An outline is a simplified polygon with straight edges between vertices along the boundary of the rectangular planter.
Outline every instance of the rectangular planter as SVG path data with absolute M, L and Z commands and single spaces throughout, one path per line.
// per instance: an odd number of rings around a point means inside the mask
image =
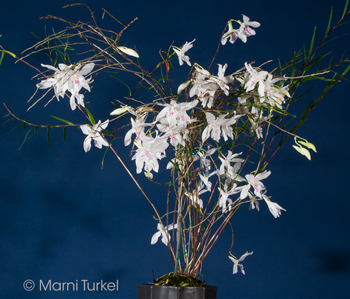
M 138 285 L 138 299 L 216 299 L 217 287 L 213 286 L 197 287 L 186 287 L 164 286 L 160 286 L 144 284 L 140 284 L 142 285 Z

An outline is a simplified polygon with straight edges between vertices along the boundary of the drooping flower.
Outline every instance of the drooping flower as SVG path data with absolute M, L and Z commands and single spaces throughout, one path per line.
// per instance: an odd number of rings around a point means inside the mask
M 193 44 L 192 44 L 195 40 L 195 39 L 191 42 L 186 42 L 185 45 L 183 45 L 181 49 L 174 47 L 173 48 L 178 57 L 180 66 L 182 66 L 184 60 L 190 67 L 191 65 L 191 64 L 189 60 L 189 57 L 185 55 L 185 51 L 186 52 L 193 47 Z
M 249 253 L 247 252 L 244 254 L 238 259 L 232 256 L 229 256 L 229 259 L 234 263 L 233 268 L 233 274 L 236 274 L 238 271 L 238 265 L 241 269 L 241 271 L 245 276 L 245 272 L 242 264 L 239 264 L 239 262 L 242 262 L 248 255 L 252 255 L 253 253 L 253 251 Z
M 243 22 L 238 20 L 234 20 L 241 25 L 239 29 L 233 29 L 231 19 L 228 23 L 228 30 L 223 36 L 221 40 L 222 45 L 226 44 L 228 38 L 230 38 L 230 43 L 234 43 L 238 38 L 242 40 L 245 44 L 248 36 L 251 36 L 256 34 L 255 30 L 250 27 L 252 27 L 256 28 L 260 27 L 261 23 L 254 21 L 250 21 L 250 18 L 244 15 L 243 16 Z
M 230 20 L 228 23 L 228 30 L 223 36 L 221 40 L 222 45 L 225 45 L 227 41 L 228 38 L 230 38 L 229 42 L 233 44 L 236 40 L 237 40 L 239 31 L 234 29 L 233 28 L 232 23 Z
M 246 42 L 248 36 L 251 36 L 256 34 L 255 30 L 250 27 L 259 28 L 261 24 L 258 22 L 254 21 L 250 21 L 250 18 L 244 15 L 242 15 L 243 17 L 243 23 L 241 23 L 241 25 L 240 29 L 242 33 L 242 34 L 240 37 L 240 39 L 244 42 Z
M 279 217 L 281 214 L 281 210 L 287 211 L 284 209 L 275 202 L 270 201 L 270 199 L 264 195 L 262 196 L 268 206 L 269 209 L 272 214 L 275 218 Z
M 151 243 L 152 245 L 156 243 L 161 235 L 162 237 L 161 241 L 167 246 L 168 246 L 168 240 L 169 242 L 171 238 L 169 233 L 168 233 L 170 230 L 177 229 L 177 224 L 169 224 L 165 230 L 164 226 L 160 223 L 157 224 L 157 229 L 158 231 L 152 236 Z
M 101 124 L 101 123 L 100 119 L 99 122 L 92 126 L 86 125 L 84 125 L 80 126 L 81 129 L 83 133 L 88 136 L 84 139 L 83 147 L 85 152 L 88 152 L 91 148 L 91 141 L 93 140 L 96 147 L 100 149 L 104 146 L 108 146 L 110 144 L 102 137 L 101 132 L 101 130 L 105 130 L 108 125 L 109 121 L 108 118 L 106 121 Z

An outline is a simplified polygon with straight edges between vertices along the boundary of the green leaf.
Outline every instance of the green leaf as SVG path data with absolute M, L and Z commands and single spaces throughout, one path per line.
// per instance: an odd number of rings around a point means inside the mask
M 63 127 L 63 132 L 64 144 L 66 141 L 66 128 L 68 127 Z
M 49 148 L 49 137 L 50 127 L 51 126 L 47 127 L 47 144 Z
M 329 20 L 325 35 L 327 36 L 329 32 L 331 24 L 333 10 L 333 6 L 332 5 L 331 10 Z
M 32 129 L 30 129 L 26 134 L 24 139 L 21 145 L 18 150 L 20 150 L 24 144 L 27 139 L 29 134 Z
M 110 76 L 113 78 L 119 81 L 126 86 L 129 92 L 129 95 L 131 98 L 132 94 L 131 90 L 127 84 L 118 78 L 114 76 Z
M 96 121 L 95 123 L 95 120 L 92 115 L 90 111 L 85 107 L 84 108 L 87 113 L 89 118 L 92 125 L 95 125 Z
M 71 126 L 74 126 L 74 124 L 68 121 L 54 116 L 49 116 L 51 117 L 65 123 Z
M 344 18 L 347 12 L 347 8 L 349 3 L 349 0 L 346 1 L 348 2 L 346 2 L 342 16 L 342 18 Z
M 348 65 L 348 67 L 344 70 L 342 74 L 343 76 L 347 74 L 346 73 L 350 70 L 350 65 Z
M 0 66 L 2 62 L 5 54 L 5 51 L 2 51 L 0 59 Z

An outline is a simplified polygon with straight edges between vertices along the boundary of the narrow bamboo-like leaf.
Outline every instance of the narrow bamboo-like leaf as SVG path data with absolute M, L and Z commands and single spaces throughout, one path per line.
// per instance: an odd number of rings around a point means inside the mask
M 310 45 L 308 56 L 310 57 L 313 50 L 313 46 L 316 32 L 316 28 L 315 26 L 314 31 Z
M 68 127 L 63 127 L 63 132 L 64 144 L 66 141 L 66 128 Z
M 306 53 L 305 44 L 303 44 L 303 61 L 306 61 Z
M 343 19 L 346 13 L 347 13 L 347 9 L 349 2 L 349 0 L 346 1 L 346 2 L 342 16 Z
M 74 126 L 74 124 L 68 121 L 54 116 L 49 116 L 56 119 L 69 125 Z
M 327 36 L 329 32 L 331 24 L 333 10 L 333 6 L 332 5 L 331 10 L 329 20 L 327 28 L 325 34 Z
M 92 115 L 90 111 L 85 107 L 84 108 L 87 113 L 91 123 L 93 124 L 91 125 L 95 125 L 96 121 L 95 123 L 95 120 Z
M 114 76 L 110 76 L 113 78 L 119 81 L 127 87 L 129 92 L 129 95 L 131 98 L 132 94 L 131 90 L 127 84 L 118 78 Z
M 21 145 L 18 150 L 20 150 L 24 144 L 27 139 L 27 138 L 29 134 L 32 129 L 30 129 L 26 134 L 24 139 Z
M 1 54 L 0 61 L 0 66 L 2 62 L 5 54 L 5 52 L 3 49 Z
M 350 65 L 348 65 L 348 67 L 344 70 L 342 74 L 343 76 L 347 74 L 346 73 L 350 70 Z
M 49 137 L 50 127 L 51 126 L 47 127 L 47 144 L 49 148 Z

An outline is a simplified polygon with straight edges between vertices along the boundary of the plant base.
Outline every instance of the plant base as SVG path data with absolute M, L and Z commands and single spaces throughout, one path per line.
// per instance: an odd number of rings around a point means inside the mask
M 217 290 L 216 286 L 192 287 L 185 287 L 165 286 L 161 286 L 141 284 L 142 285 L 138 285 L 138 299 L 216 299 Z

